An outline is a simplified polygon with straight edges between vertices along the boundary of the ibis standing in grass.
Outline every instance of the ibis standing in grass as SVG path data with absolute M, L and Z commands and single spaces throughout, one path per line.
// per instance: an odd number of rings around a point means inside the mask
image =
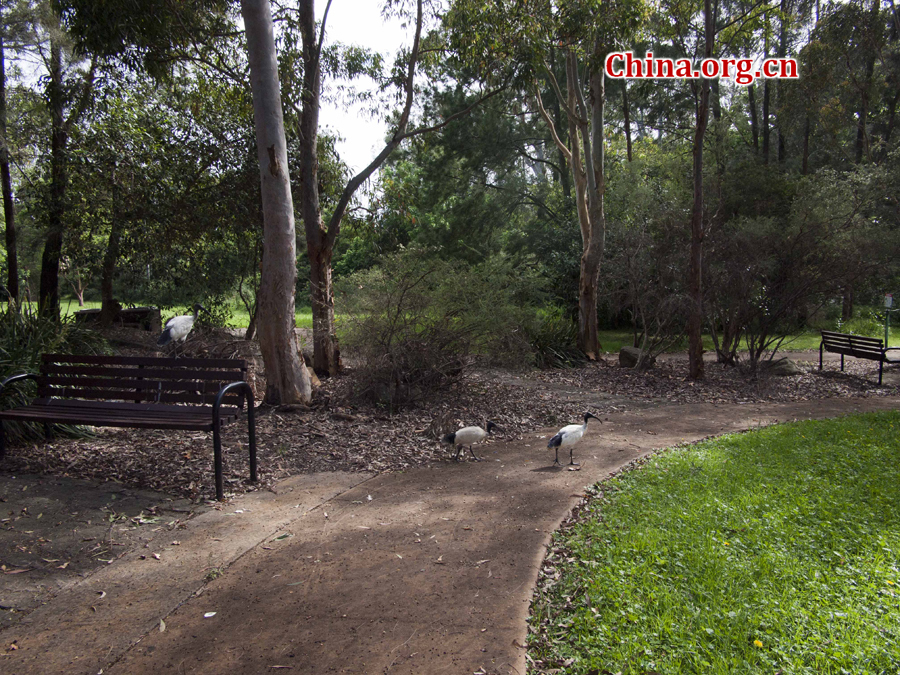
M 468 446 L 471 454 L 476 461 L 482 461 L 475 454 L 472 448 L 473 444 L 483 440 L 495 429 L 500 429 L 493 421 L 487 421 L 487 430 L 477 426 L 470 426 L 462 428 L 453 433 L 447 434 L 442 438 L 442 442 L 457 446 L 457 452 L 454 458 L 458 462 L 463 447 Z
M 557 434 L 551 438 L 548 444 L 547 448 L 555 448 L 556 454 L 554 464 L 559 465 L 558 453 L 560 447 L 569 447 L 570 451 L 570 465 L 578 465 L 573 458 L 573 452 L 574 446 L 583 436 L 587 428 L 589 418 L 597 419 L 601 423 L 603 422 L 589 411 L 584 414 L 584 422 L 582 425 L 574 424 L 568 425 L 559 430 Z
M 196 302 L 193 306 L 193 315 L 186 315 L 176 316 L 170 319 L 166 324 L 164 329 L 157 342 L 158 346 L 164 346 L 170 343 L 175 343 L 177 349 L 178 343 L 184 343 L 188 335 L 191 331 L 200 311 L 209 312 L 200 304 Z

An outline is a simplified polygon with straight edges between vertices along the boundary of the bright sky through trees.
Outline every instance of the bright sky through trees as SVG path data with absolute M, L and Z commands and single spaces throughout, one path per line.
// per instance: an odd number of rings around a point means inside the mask
M 381 14 L 381 3 L 377 0 L 334 0 L 330 9 L 326 27 L 327 34 L 326 43 L 338 42 L 357 45 L 381 52 L 389 64 L 399 46 L 411 42 L 413 26 L 408 26 L 408 31 L 401 27 L 401 21 L 394 19 L 385 22 Z M 383 147 L 386 125 L 383 120 L 375 118 L 359 105 L 347 105 L 332 99 L 334 83 L 326 81 L 320 123 L 324 130 L 335 133 L 343 139 L 337 143 L 338 152 L 354 173 L 366 166 Z M 317 19 L 321 19 L 327 4 L 326 0 L 319 0 L 316 7 Z M 362 86 L 362 79 L 356 86 Z

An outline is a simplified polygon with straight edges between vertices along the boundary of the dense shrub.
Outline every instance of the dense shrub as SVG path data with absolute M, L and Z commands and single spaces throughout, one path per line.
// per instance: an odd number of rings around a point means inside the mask
M 18 373 L 39 371 L 41 353 L 101 354 L 109 351 L 105 341 L 95 332 L 76 325 L 71 317 L 61 322 L 39 315 L 29 304 L 17 309 L 3 308 L 0 312 L 0 381 Z M 35 396 L 34 381 L 28 380 L 6 388 L 0 393 L 0 410 L 25 404 Z M 4 422 L 8 440 L 43 437 L 42 427 L 32 424 Z
M 873 307 L 857 308 L 856 317 L 843 321 L 839 318 L 836 320 L 834 329 L 846 333 L 857 335 L 879 338 L 883 338 L 885 330 L 885 315 L 884 310 L 879 310 Z M 891 316 L 892 324 L 897 322 L 896 317 Z
M 378 267 L 348 276 L 338 286 L 343 314 L 340 321 L 344 345 L 351 360 L 359 360 L 356 370 L 361 396 L 394 408 L 425 400 L 429 395 L 458 378 L 477 355 L 506 365 L 530 361 L 529 341 L 523 326 L 534 317 L 540 297 L 536 290 L 537 280 L 529 265 L 516 264 L 502 255 L 470 267 L 440 259 L 434 249 L 410 248 L 384 258 Z

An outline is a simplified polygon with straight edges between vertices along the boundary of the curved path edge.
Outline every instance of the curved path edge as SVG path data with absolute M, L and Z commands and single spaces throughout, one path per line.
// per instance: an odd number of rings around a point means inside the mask
M 525 673 L 526 620 L 537 575 L 552 533 L 583 496 L 582 490 L 656 449 L 779 422 L 833 417 L 856 412 L 897 409 L 900 397 L 874 397 L 777 404 L 716 405 L 708 404 L 676 405 L 605 415 L 603 426 L 593 423 L 575 453 L 582 467 L 577 471 L 555 469 L 545 442 L 552 430 L 532 433 L 516 440 L 491 442 L 481 449 L 482 462 L 447 463 L 374 477 L 360 474 L 317 474 L 282 482 L 274 493 L 253 493 L 234 499 L 224 510 L 207 512 L 189 521 L 178 546 L 156 546 L 159 559 L 137 550 L 71 587 L 1 635 L 5 646 L 15 641 L 17 649 L 0 658 L 3 673 L 250 673 L 387 673 L 396 674 Z M 223 570 L 219 577 L 209 580 L 209 569 Z

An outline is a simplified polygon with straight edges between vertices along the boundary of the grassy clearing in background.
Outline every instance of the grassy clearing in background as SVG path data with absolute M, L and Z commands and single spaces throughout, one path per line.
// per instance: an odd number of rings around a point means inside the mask
M 788 337 L 779 348 L 779 352 L 819 350 L 822 335 L 816 330 L 796 334 Z M 599 337 L 603 353 L 617 354 L 621 346 L 632 346 L 632 333 L 628 331 L 616 331 L 608 330 L 599 332 Z M 890 333 L 889 346 L 900 347 L 900 316 L 894 320 L 899 324 L 892 327 Z M 714 352 L 714 345 L 709 335 L 704 334 L 703 340 L 704 348 L 710 352 Z M 686 343 L 676 345 L 669 351 L 678 352 L 686 351 Z M 883 332 L 876 332 L 872 336 L 883 339 Z M 742 349 L 746 351 L 746 343 L 744 343 Z
M 232 317 L 228 323 L 228 327 L 239 328 L 246 328 L 249 324 L 249 315 L 241 302 L 235 302 L 231 307 Z M 99 309 L 102 304 L 98 301 L 85 301 L 84 306 L 80 307 L 75 298 L 65 299 L 61 299 L 61 313 L 65 316 L 83 309 Z M 297 307 L 296 312 L 296 327 L 312 329 L 312 318 L 311 307 Z M 175 314 L 171 310 L 163 312 L 163 322 Z
M 628 330 L 604 330 L 599 332 L 602 351 L 609 354 L 617 354 L 622 346 L 632 346 L 633 333 Z M 818 350 L 821 340 L 819 331 L 808 331 L 789 337 L 778 351 Z M 246 328 L 249 323 L 249 316 L 242 303 L 236 301 L 231 305 L 232 317 L 228 325 L 235 328 Z M 85 301 L 84 307 L 79 307 L 75 298 L 62 298 L 61 305 L 63 316 L 82 309 L 99 309 L 101 303 L 97 301 Z M 312 329 L 311 307 L 298 307 L 296 311 L 296 326 L 299 328 Z M 896 324 L 891 328 L 890 346 L 900 347 L 900 317 L 895 317 L 891 320 Z M 705 334 L 704 339 L 704 348 L 709 351 L 713 351 L 714 347 L 711 339 Z M 872 334 L 876 337 L 883 338 L 883 332 L 869 330 L 866 334 Z M 677 345 L 670 351 L 685 351 L 686 345 Z M 854 327 L 848 324 L 844 329 L 852 331 Z M 170 317 L 168 313 L 163 312 L 163 319 Z
M 530 622 L 529 654 L 537 664 L 530 672 L 589 673 L 723 673 L 844 674 L 900 672 L 900 446 L 900 412 L 848 416 L 837 420 L 788 424 L 721 438 L 654 456 L 640 469 L 603 483 L 576 523 L 557 534 L 544 569 L 546 579 L 536 592 Z

